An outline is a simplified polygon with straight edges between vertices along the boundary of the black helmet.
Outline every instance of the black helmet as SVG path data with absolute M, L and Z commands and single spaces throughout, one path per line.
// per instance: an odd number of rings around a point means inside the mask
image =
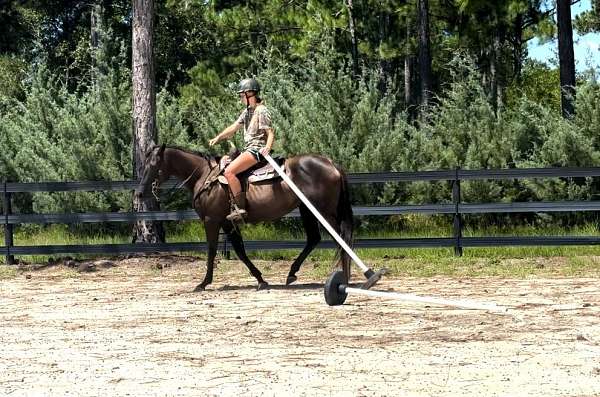
M 238 93 L 249 92 L 247 91 L 252 91 L 256 92 L 257 96 L 260 92 L 260 86 L 258 82 L 253 78 L 247 78 L 242 80 L 239 84 Z

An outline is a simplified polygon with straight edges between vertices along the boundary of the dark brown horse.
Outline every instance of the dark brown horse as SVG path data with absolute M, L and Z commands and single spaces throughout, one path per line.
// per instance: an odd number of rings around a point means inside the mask
M 180 180 L 193 195 L 192 204 L 204 224 L 208 247 L 207 270 L 204 280 L 194 289 L 200 291 L 212 282 L 214 261 L 217 252 L 218 234 L 221 229 L 226 233 L 237 255 L 241 259 L 258 282 L 258 289 L 268 287 L 261 273 L 247 257 L 239 228 L 226 219 L 230 211 L 229 189 L 216 180 L 211 182 L 218 171 L 215 159 L 206 155 L 163 145 L 153 147 L 147 154 L 144 172 L 135 194 L 144 196 L 150 193 L 152 183 L 160 184 L 173 175 Z M 314 155 L 302 155 L 286 159 L 285 164 L 286 173 L 324 217 L 350 246 L 352 238 L 353 220 L 346 176 L 342 170 L 326 157 Z M 276 178 L 249 184 L 247 191 L 247 222 L 252 223 L 279 219 L 298 207 L 307 237 L 306 246 L 292 264 L 286 281 L 288 285 L 297 280 L 296 274 L 305 259 L 321 240 L 318 221 L 315 217 L 281 178 Z M 341 265 L 347 278 L 350 273 L 350 257 L 343 251 L 339 252 Z

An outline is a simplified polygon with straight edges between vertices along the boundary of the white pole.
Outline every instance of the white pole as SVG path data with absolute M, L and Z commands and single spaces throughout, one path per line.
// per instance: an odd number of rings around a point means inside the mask
M 484 304 L 470 301 L 458 300 L 449 300 L 440 298 L 423 296 L 419 296 L 411 294 L 403 294 L 391 292 L 368 290 L 358 288 L 346 287 L 345 292 L 352 294 L 357 294 L 375 297 L 389 298 L 407 301 L 433 304 L 436 305 L 449 306 L 453 306 L 461 308 L 482 310 L 486 310 L 494 312 L 507 313 L 508 308 L 496 305 L 495 303 L 489 304 Z
M 266 155 L 265 158 L 273 167 L 276 171 L 315 216 L 316 216 L 319 221 L 327 230 L 352 259 L 362 270 L 364 273 L 370 270 L 339 235 L 311 203 L 296 185 L 271 157 L 270 155 Z

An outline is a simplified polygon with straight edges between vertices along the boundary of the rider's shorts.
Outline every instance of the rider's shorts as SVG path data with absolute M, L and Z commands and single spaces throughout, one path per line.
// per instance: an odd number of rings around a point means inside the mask
M 253 155 L 253 156 L 257 161 L 258 162 L 264 161 L 265 159 L 261 153 L 260 154 L 259 150 L 253 149 L 247 149 L 246 152 L 247 152 Z

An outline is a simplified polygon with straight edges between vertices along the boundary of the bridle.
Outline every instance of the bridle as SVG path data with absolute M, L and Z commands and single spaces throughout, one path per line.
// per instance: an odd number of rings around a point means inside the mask
M 200 168 L 202 166 L 197 166 L 188 177 L 177 185 L 173 187 L 168 191 L 166 195 L 168 200 L 170 198 L 174 191 L 179 189 L 187 183 L 192 177 Z M 153 195 L 157 202 L 161 202 L 161 200 L 159 196 L 159 187 L 160 185 L 158 181 L 158 177 L 156 177 L 152 183 L 151 191 Z
M 196 173 L 200 169 L 202 165 L 198 165 L 187 178 L 169 190 L 166 194 L 167 200 L 170 198 L 174 191 L 179 189 L 187 183 Z M 159 191 L 160 184 L 157 176 L 152 183 L 151 190 L 152 194 L 157 201 L 160 202 Z M 213 169 L 218 169 L 219 168 L 218 164 L 213 165 L 210 159 L 207 159 L 208 166 L 210 170 L 203 184 L 201 191 L 206 188 L 206 183 L 209 178 L 212 174 Z M 160 170 L 157 174 L 160 175 Z

